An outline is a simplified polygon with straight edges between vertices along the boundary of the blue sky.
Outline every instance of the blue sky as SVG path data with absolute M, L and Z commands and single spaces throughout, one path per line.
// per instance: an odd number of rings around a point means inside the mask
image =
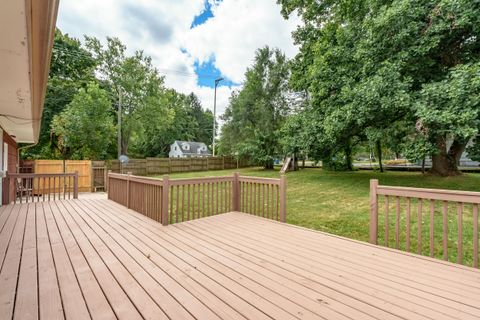
M 194 64 L 194 70 L 198 77 L 197 84 L 200 86 L 210 87 L 214 87 L 214 80 L 220 78 L 224 78 L 219 85 L 231 87 L 237 84 L 228 79 L 225 75 L 222 75 L 219 69 L 215 67 L 215 60 L 213 56 L 208 62 L 200 63 L 197 60 Z M 210 3 L 206 0 L 204 4 L 205 6 L 204 11 L 199 15 L 195 16 L 190 28 L 191 29 L 203 24 L 209 19 L 214 17 Z
M 298 17 L 293 19 L 285 20 L 280 13 L 280 7 L 275 0 L 99 0 L 60 0 L 57 26 L 64 32 L 83 41 L 85 35 L 97 37 L 104 44 L 107 37 L 117 37 L 126 45 L 128 54 L 133 54 L 137 49 L 152 57 L 153 63 L 165 79 L 165 86 L 186 94 L 195 93 L 199 98 L 204 108 L 213 109 L 214 85 L 215 78 L 222 77 L 226 79 L 220 83 L 217 94 L 217 115 L 221 115 L 228 105 L 232 90 L 240 90 L 246 69 L 252 64 L 256 49 L 267 46 L 280 48 L 291 59 L 299 50 L 293 43 L 291 33 L 301 21 Z

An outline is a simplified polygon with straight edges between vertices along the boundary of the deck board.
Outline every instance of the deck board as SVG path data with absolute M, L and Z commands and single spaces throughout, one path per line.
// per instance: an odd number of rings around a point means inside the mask
M 368 244 L 240 213 L 229 213 L 176 224 L 165 227 L 116 203 L 97 197 L 79 199 L 11 205 L 0 208 L 0 313 L 2 319 L 237 319 L 480 319 L 480 270 Z

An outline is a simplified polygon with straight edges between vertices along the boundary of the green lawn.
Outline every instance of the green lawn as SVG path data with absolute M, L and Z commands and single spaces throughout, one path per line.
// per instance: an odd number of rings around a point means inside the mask
M 368 171 L 342 172 L 329 172 L 318 169 L 305 169 L 298 172 L 288 172 L 287 177 L 287 222 L 293 224 L 327 232 L 363 241 L 368 241 L 369 219 L 369 179 L 379 179 L 380 184 L 402 186 L 480 191 L 480 174 L 465 174 L 461 176 L 444 178 L 409 172 L 389 172 L 383 173 Z M 464 259 L 469 265 L 472 261 L 472 223 L 471 206 L 466 206 L 464 213 Z M 457 231 L 456 208 L 451 207 L 449 211 L 449 260 L 456 261 Z M 435 224 L 435 257 L 442 257 L 442 224 L 441 203 L 436 205 Z M 429 203 L 424 202 L 422 229 L 422 250 L 424 254 L 428 254 Z M 172 174 L 170 178 L 229 175 L 237 170 L 214 171 Z M 242 175 L 266 177 L 279 177 L 279 171 L 266 171 L 259 168 L 246 168 L 238 170 Z M 411 240 L 412 252 L 416 251 L 417 220 L 416 215 L 417 209 L 415 200 L 412 204 L 412 235 Z M 390 232 L 389 243 L 392 247 L 394 243 L 395 207 L 395 202 L 393 198 L 390 202 L 390 211 L 389 218 Z M 383 244 L 384 238 L 383 226 L 384 218 L 384 204 L 381 198 L 379 218 L 379 242 Z M 402 248 L 405 249 L 405 203 L 402 201 Z

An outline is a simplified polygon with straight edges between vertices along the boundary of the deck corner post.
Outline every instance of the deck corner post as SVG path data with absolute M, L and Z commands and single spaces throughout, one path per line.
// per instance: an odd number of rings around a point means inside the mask
M 239 178 L 239 172 L 234 172 L 233 176 L 232 193 L 232 197 L 233 211 L 240 211 L 240 197 Z
M 73 197 L 74 199 L 78 199 L 78 171 L 75 171 L 74 180 L 74 193 Z
M 285 174 L 281 174 L 280 181 L 280 209 L 279 218 L 281 222 L 286 222 L 286 190 L 287 186 L 286 182 L 286 178 Z
M 161 214 L 161 222 L 163 226 L 167 226 L 169 223 L 168 218 L 169 220 L 169 193 L 170 187 L 169 176 L 164 174 L 163 178 L 162 193 Z
M 370 219 L 369 242 L 372 244 L 377 244 L 378 232 L 378 194 L 377 196 L 378 180 L 376 179 L 371 179 L 370 182 Z

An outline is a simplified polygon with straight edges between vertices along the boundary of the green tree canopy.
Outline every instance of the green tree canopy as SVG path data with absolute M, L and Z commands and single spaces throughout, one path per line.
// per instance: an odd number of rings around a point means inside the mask
M 478 92 L 478 67 L 480 48 L 479 30 L 480 26 L 480 3 L 476 1 L 458 0 L 389 0 L 327 1 L 280 0 L 285 17 L 296 11 L 303 19 L 305 24 L 298 28 L 294 35 L 296 43 L 300 45 L 300 52 L 292 63 L 293 68 L 291 83 L 296 90 L 307 91 L 312 100 L 307 114 L 314 116 L 315 130 L 310 133 L 331 152 L 323 152 L 324 156 L 330 157 L 338 152 L 339 146 L 345 151 L 353 141 L 374 138 L 379 145 L 399 122 L 412 128 L 413 135 L 421 134 L 420 140 L 428 144 L 415 148 L 420 152 L 432 149 L 433 172 L 443 175 L 456 174 L 457 162 L 469 139 L 476 135 L 478 128 L 478 113 L 471 111 L 479 106 L 475 103 Z M 457 116 L 463 119 L 453 121 Z
M 110 112 L 110 101 L 106 91 L 100 88 L 98 84 L 93 82 L 88 84 L 86 89 L 80 89 L 73 99 L 61 113 L 54 116 L 51 127 L 57 149 L 63 159 L 104 159 L 108 157 L 107 151 L 110 145 L 114 140 L 115 130 Z
M 279 140 L 280 138 L 279 131 L 290 108 L 288 81 L 289 73 L 288 63 L 283 53 L 279 50 L 267 47 L 257 50 L 253 66 L 246 70 L 244 86 L 239 92 L 233 93 L 223 118 L 225 120 L 220 141 L 220 152 L 231 154 L 237 153 L 241 156 L 247 156 L 256 161 L 263 164 L 265 168 L 273 169 L 273 161 L 275 156 L 281 153 Z

